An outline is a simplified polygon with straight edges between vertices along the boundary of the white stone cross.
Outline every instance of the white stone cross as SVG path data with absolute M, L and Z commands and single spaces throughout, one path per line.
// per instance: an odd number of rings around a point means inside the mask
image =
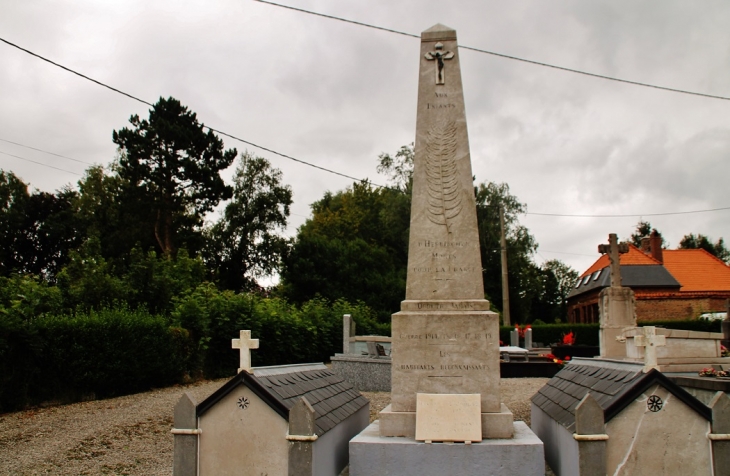
M 622 287 L 620 272 L 620 254 L 628 253 L 629 249 L 627 243 L 618 243 L 618 239 L 616 234 L 609 234 L 609 244 L 602 244 L 598 246 L 598 252 L 602 254 L 608 254 L 610 262 L 611 282 L 611 287 Z
M 644 358 L 644 368 L 643 370 L 645 373 L 652 369 L 658 369 L 657 354 L 657 347 L 666 345 L 666 339 L 664 335 L 656 335 L 656 327 L 652 326 L 643 327 L 644 336 L 634 336 L 634 340 L 636 347 L 645 347 Z
M 239 374 L 243 370 L 252 374 L 250 350 L 259 348 L 259 339 L 251 339 L 251 330 L 240 330 L 240 339 L 232 339 L 232 349 L 240 349 L 240 366 L 238 369 Z

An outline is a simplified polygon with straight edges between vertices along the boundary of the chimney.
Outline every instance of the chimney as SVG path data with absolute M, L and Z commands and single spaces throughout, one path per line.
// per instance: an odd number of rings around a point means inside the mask
M 652 257 L 658 261 L 663 264 L 663 257 L 662 244 L 663 240 L 661 235 L 657 231 L 656 229 L 653 229 L 651 233 L 649 238 L 650 242 L 650 252 Z
M 640 243 L 640 250 L 646 254 L 650 254 L 650 237 L 646 236 L 645 236 L 641 238 Z

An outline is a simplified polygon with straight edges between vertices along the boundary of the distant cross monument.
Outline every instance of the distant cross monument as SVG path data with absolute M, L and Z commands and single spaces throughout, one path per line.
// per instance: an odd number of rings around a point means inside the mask
M 240 366 L 238 369 L 238 374 L 243 370 L 252 374 L 250 350 L 259 348 L 259 339 L 251 339 L 251 330 L 240 330 L 240 339 L 232 339 L 232 349 L 240 349 Z
M 440 42 L 439 42 L 434 45 L 435 50 L 426 53 L 424 57 L 428 60 L 436 60 L 436 84 L 441 85 L 445 84 L 445 76 L 444 72 L 445 66 L 444 60 L 450 60 L 454 57 L 454 53 L 450 51 L 444 52 L 442 50 L 444 45 Z
M 629 249 L 626 242 L 618 243 L 617 235 L 613 233 L 609 235 L 609 244 L 602 244 L 598 246 L 598 252 L 602 254 L 607 254 L 610 261 L 611 283 L 612 287 L 622 287 L 620 271 L 620 254 L 628 253 Z
M 611 286 L 603 289 L 599 295 L 599 307 L 600 325 L 599 336 L 601 357 L 618 358 L 626 357 L 626 349 L 622 334 L 624 328 L 636 326 L 635 305 L 634 291 L 627 287 L 622 287 L 620 268 L 620 254 L 628 253 L 629 248 L 627 243 L 618 243 L 617 235 L 612 233 L 609 237 L 609 243 L 598 245 L 598 253 L 609 255 L 610 264 Z

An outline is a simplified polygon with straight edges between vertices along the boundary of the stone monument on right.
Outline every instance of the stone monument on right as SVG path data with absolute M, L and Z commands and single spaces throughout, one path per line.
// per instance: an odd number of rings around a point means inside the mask
M 391 404 L 381 412 L 378 420 L 350 442 L 350 475 L 355 476 L 390 474 L 406 475 L 461 474 L 543 475 L 544 471 L 543 444 L 523 422 L 514 422 L 512 414 L 500 400 L 499 333 L 499 315 L 491 311 L 484 294 L 475 198 L 456 33 L 453 29 L 438 24 L 422 33 L 421 40 L 417 117 L 406 295 L 399 311 L 392 316 L 392 379 Z

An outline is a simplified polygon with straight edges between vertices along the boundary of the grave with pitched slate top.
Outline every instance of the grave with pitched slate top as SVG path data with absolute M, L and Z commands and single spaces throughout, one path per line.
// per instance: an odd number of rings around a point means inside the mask
M 232 347 L 241 350 L 241 367 L 239 373 L 199 404 L 186 392 L 175 407 L 174 428 L 174 476 L 199 476 L 229 474 L 257 476 L 337 476 L 348 465 L 348 441 L 369 424 L 369 401 L 350 385 L 321 363 L 251 368 L 249 350 L 258 348 L 258 339 L 251 339 L 250 331 L 241 331 L 241 338 L 233 340 Z

